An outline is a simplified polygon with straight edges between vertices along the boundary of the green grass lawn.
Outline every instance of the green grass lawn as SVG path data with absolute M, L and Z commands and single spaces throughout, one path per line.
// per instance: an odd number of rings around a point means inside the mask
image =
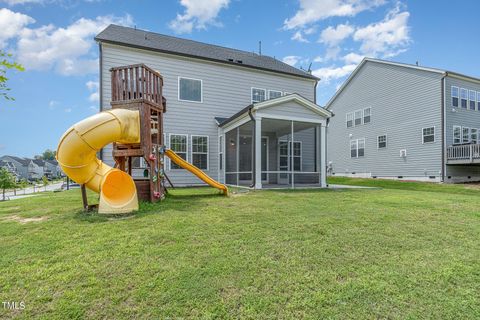
M 265 319 L 337 318 L 342 319 L 479 319 L 480 313 L 480 190 L 469 186 L 418 184 L 373 180 L 354 180 L 357 184 L 381 186 L 385 189 L 269 191 L 238 193 L 226 198 L 209 188 L 177 189 L 161 204 L 142 204 L 140 212 L 127 218 L 109 219 L 105 217 L 81 212 L 81 198 L 79 189 L 0 203 L 0 301 L 24 301 L 27 309 L 20 311 L 0 310 L 0 318 L 22 318 L 65 319 L 69 318 L 140 319 L 240 318 Z M 42 221 L 20 223 L 17 219 L 47 217 Z M 329 183 L 346 183 L 351 181 L 334 178 Z

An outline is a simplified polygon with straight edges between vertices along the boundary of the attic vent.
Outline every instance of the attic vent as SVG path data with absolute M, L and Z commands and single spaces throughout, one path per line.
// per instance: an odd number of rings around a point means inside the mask
M 243 64 L 243 61 L 241 60 L 236 60 L 237 63 L 242 64 Z
M 228 61 L 233 62 L 235 60 L 230 58 L 229 57 Z

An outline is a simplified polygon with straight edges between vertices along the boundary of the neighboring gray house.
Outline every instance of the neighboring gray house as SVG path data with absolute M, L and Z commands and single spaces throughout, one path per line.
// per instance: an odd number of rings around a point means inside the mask
M 19 174 L 16 167 L 12 162 L 3 160 L 0 160 L 0 168 L 4 168 L 5 169 L 12 174 L 15 178 L 15 180 L 19 180 Z
M 8 162 L 15 168 L 17 175 L 18 179 L 22 179 L 29 180 L 29 174 L 28 169 L 29 165 L 32 160 L 30 159 L 26 159 L 14 156 L 5 155 L 0 157 L 0 160 L 7 162 Z
M 233 185 L 252 185 L 256 188 L 281 186 L 326 185 L 326 123 L 331 114 L 316 104 L 316 86 L 319 79 L 304 71 L 295 68 L 268 56 L 158 34 L 136 29 L 110 25 L 96 37 L 100 50 L 100 110 L 109 109 L 111 96 L 110 68 L 115 67 L 143 63 L 159 72 L 164 80 L 163 94 L 167 102 L 167 110 L 164 121 L 165 140 L 168 147 L 215 179 Z M 175 185 L 193 185 L 202 183 L 196 177 L 166 160 L 166 173 Z M 112 150 L 110 146 L 103 149 L 101 157 L 112 166 Z M 137 166 L 142 167 L 144 161 L 137 161 Z M 135 174 L 141 174 L 142 170 L 138 170 Z
M 432 181 L 456 182 L 480 180 L 480 89 L 480 79 L 449 71 L 406 64 L 366 58 L 358 66 L 327 104 L 326 108 L 335 114 L 328 127 L 328 172 L 333 175 L 361 177 L 370 177 Z

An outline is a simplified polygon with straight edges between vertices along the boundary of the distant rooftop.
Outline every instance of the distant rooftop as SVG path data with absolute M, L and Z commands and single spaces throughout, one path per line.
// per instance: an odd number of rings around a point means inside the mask
M 316 80 L 320 79 L 305 71 L 298 69 L 287 64 L 272 57 L 225 47 L 174 37 L 133 28 L 125 27 L 111 24 L 94 38 L 96 41 L 133 47 L 143 49 L 213 61 L 233 65 L 286 74 Z

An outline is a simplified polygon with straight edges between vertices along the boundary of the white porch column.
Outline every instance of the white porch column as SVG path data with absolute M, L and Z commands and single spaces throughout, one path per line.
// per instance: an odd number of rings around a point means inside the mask
M 326 172 L 326 127 L 323 123 L 320 127 L 320 135 L 321 133 L 320 139 L 321 143 L 320 156 L 320 167 L 321 179 L 320 184 L 322 188 L 326 187 L 327 186 L 326 177 L 327 173 Z
M 262 189 L 262 171 L 261 173 L 262 167 L 262 156 L 261 152 L 262 148 L 261 142 L 262 132 L 262 128 L 261 124 L 262 122 L 262 118 L 260 117 L 256 117 L 255 122 L 255 140 L 254 138 L 255 147 L 255 189 Z

